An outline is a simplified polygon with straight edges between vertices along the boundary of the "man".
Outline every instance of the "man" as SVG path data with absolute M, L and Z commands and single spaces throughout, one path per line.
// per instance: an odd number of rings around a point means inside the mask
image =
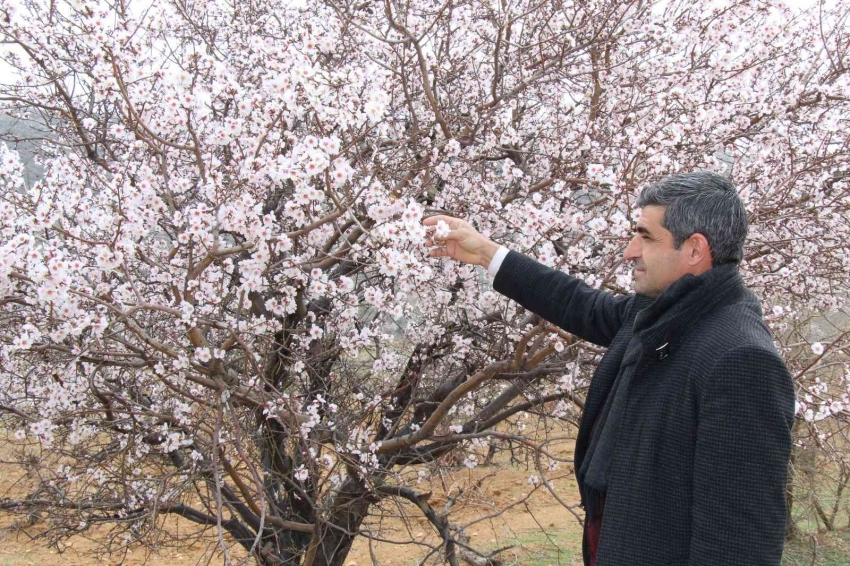
M 608 349 L 595 372 L 586 398 L 575 450 L 575 468 L 586 518 L 582 543 L 586 566 L 780 566 L 786 516 L 785 493 L 794 407 L 794 391 L 791 377 L 774 346 L 757 298 L 743 284 L 738 269 L 747 232 L 746 210 L 729 180 L 708 171 L 674 175 L 643 189 L 638 201 L 641 215 L 623 258 L 633 263 L 635 295 L 624 296 L 599 291 L 570 276 L 489 241 L 462 220 L 440 215 L 424 220 L 426 227 L 445 220 L 451 231 L 433 240 L 443 245 L 428 252 L 431 257 L 446 257 L 486 267 L 494 279 L 494 289 L 571 333 Z

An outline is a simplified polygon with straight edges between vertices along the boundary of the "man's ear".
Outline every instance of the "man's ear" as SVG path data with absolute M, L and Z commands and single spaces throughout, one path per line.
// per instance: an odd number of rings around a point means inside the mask
M 706 237 L 700 233 L 694 233 L 688 238 L 689 248 L 687 258 L 688 265 L 697 266 L 701 264 L 707 265 L 710 269 L 712 263 L 710 247 Z

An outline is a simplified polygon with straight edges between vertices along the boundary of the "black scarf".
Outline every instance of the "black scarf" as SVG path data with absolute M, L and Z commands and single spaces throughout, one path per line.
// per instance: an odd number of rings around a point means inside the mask
M 736 263 L 726 263 L 718 266 L 698 276 L 687 274 L 670 285 L 650 304 L 638 312 L 635 318 L 632 337 L 623 355 L 617 376 L 593 427 L 586 455 L 578 474 L 587 521 L 595 521 L 603 506 L 604 496 L 608 488 L 618 432 L 621 424 L 632 376 L 636 365 L 642 355 L 672 341 L 674 337 L 681 337 L 688 326 L 716 307 L 721 300 L 735 294 L 744 288 Z M 638 299 L 645 303 L 651 299 L 638 295 Z

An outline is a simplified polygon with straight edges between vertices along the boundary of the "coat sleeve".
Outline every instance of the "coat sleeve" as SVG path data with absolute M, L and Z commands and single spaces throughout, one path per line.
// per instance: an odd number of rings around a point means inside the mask
M 791 432 L 794 409 L 794 388 L 789 372 L 776 352 L 763 348 L 747 346 L 738 348 L 719 358 L 708 373 L 699 407 L 694 460 L 694 477 L 692 523 L 689 566 L 780 566 L 784 540 L 786 516 L 786 480 L 792 441 Z
M 594 289 L 579 279 L 553 269 L 514 251 L 509 251 L 493 281 L 494 289 L 568 332 L 595 344 L 606 347 L 610 344 L 622 325 L 632 296 L 620 296 Z

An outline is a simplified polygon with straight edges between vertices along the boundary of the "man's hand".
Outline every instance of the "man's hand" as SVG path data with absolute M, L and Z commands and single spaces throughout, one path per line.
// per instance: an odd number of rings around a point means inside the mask
M 460 219 L 442 215 L 427 218 L 423 220 L 423 225 L 427 227 L 434 227 L 429 231 L 430 237 L 427 243 L 431 246 L 439 245 L 428 252 L 428 257 L 448 257 L 469 264 L 480 265 L 487 269 L 494 255 L 499 250 L 499 245 L 491 241 L 480 234 L 468 223 Z M 437 223 L 441 221 L 445 222 L 449 228 L 449 232 L 441 237 L 436 234 Z

